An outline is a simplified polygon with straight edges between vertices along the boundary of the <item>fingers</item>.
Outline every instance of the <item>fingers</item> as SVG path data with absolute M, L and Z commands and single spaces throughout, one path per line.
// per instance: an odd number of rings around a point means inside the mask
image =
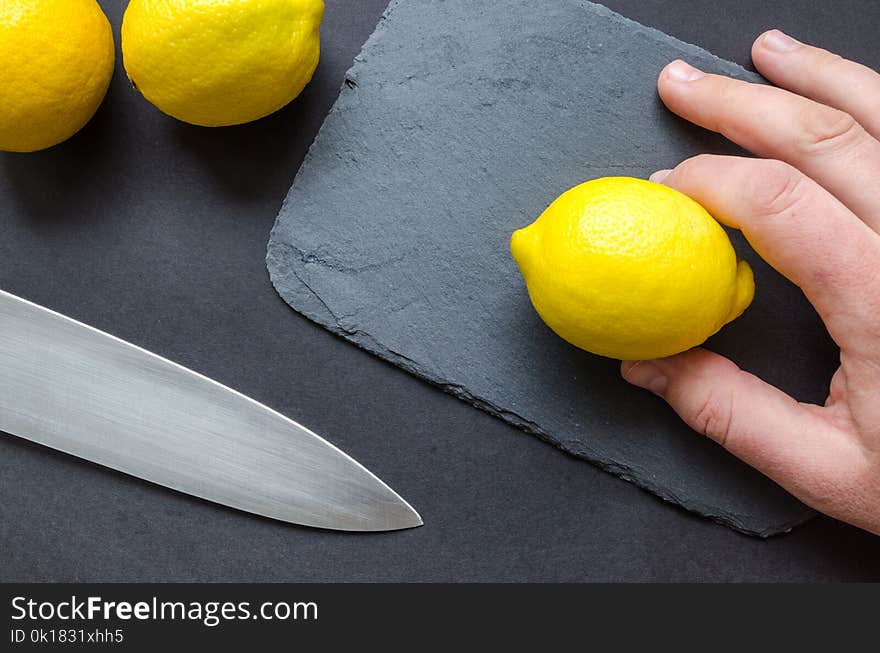
M 671 110 L 691 122 L 720 133 L 747 149 L 762 156 L 783 160 L 798 168 L 821 184 L 876 230 L 880 231 L 880 194 L 877 189 L 880 172 L 880 142 L 867 133 L 849 114 L 778 88 L 745 82 L 718 75 L 704 74 L 677 60 L 665 68 L 658 80 L 659 95 Z
M 621 366 L 622 375 L 630 383 L 650 390 L 665 399 L 690 427 L 720 444 L 736 456 L 776 481 L 798 497 L 821 509 L 829 508 L 824 491 L 836 479 L 847 478 L 856 465 L 861 465 L 860 451 L 817 414 L 778 389 L 743 371 L 726 358 L 703 349 L 695 349 L 672 357 L 650 361 L 624 361 Z
M 663 183 L 679 190 L 699 202 L 723 224 L 741 230 L 752 246 L 768 263 L 801 288 L 816 308 L 836 341 L 866 352 L 876 350 L 876 323 L 880 310 L 880 237 L 837 200 L 816 183 L 789 165 L 778 161 L 707 155 L 702 155 L 683 162 L 663 179 Z
M 822 49 L 803 44 L 778 30 L 771 30 L 758 37 L 752 47 L 752 59 L 758 70 L 771 82 L 798 94 L 848 113 L 876 138 L 880 136 L 880 116 L 877 109 L 880 104 L 880 75 L 866 66 L 848 60 Z

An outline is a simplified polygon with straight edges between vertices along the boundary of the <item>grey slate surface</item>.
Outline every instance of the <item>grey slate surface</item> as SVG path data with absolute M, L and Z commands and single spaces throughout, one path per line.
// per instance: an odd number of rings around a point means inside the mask
M 588 2 L 565 0 L 550 4 L 525 1 L 393 0 L 382 22 L 359 55 L 284 204 L 269 245 L 268 265 L 275 288 L 292 307 L 335 333 L 511 423 L 682 506 L 747 533 L 765 536 L 784 531 L 809 518 L 812 512 L 762 476 L 687 429 L 661 401 L 620 381 L 617 363 L 576 350 L 552 334 L 536 316 L 508 250 L 509 233 L 533 220 L 560 192 L 585 179 L 608 175 L 642 176 L 699 152 L 737 152 L 720 138 L 686 124 L 663 109 L 654 89 L 657 72 L 669 61 L 680 56 L 703 68 L 747 79 L 759 79 L 738 66 Z M 756 269 L 757 299 L 746 315 L 710 341 L 709 346 L 806 401 L 824 400 L 824 378 L 815 374 L 816 360 L 833 359 L 833 345 L 801 292 L 768 268 L 735 233 L 734 244 Z

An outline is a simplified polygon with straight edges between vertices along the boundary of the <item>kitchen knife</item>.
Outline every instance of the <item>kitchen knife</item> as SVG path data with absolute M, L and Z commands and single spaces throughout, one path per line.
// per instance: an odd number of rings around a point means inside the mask
M 299 424 L 227 387 L 122 340 L 0 290 L 0 430 L 182 492 L 259 515 L 297 524 L 336 530 L 375 531 L 403 529 L 422 525 L 421 519 L 409 504 L 358 462 Z

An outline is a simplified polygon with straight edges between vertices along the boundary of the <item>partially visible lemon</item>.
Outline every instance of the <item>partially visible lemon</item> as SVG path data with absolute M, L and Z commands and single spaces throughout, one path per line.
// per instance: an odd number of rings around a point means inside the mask
M 745 261 L 738 261 L 726 232 L 701 205 L 685 195 L 666 186 L 635 178 L 613 177 L 590 181 L 575 187 L 558 197 L 533 224 L 512 234 L 511 251 L 523 275 L 534 307 L 548 326 L 573 345 L 596 354 L 626 360 L 649 359 L 673 355 L 698 345 L 745 310 L 755 296 L 752 270 Z
M 160 110 L 182 121 L 203 126 L 228 126 L 253 121 L 277 111 L 297 97 L 310 80 L 318 63 L 320 51 L 319 29 L 324 11 L 324 0 L 131 0 L 124 15 L 122 30 L 123 61 L 129 78 L 139 91 Z
M 47 148 L 66 140 L 80 130 L 96 112 L 106 93 L 112 76 L 115 57 L 111 26 L 96 0 L 0 0 L 0 151 L 30 152 Z

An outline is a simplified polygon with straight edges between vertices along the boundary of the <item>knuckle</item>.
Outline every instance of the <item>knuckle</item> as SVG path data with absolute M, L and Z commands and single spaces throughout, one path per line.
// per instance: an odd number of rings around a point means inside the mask
M 780 161 L 767 160 L 762 162 L 755 178 L 755 185 L 751 194 L 756 213 L 765 217 L 776 217 L 786 215 L 793 211 L 808 193 L 804 176 L 791 166 Z
M 704 166 L 709 164 L 718 158 L 718 155 L 715 155 L 706 153 L 702 153 L 694 156 L 687 160 L 686 164 L 690 166 L 699 167 Z
M 722 446 L 726 447 L 733 430 L 733 419 L 734 411 L 729 397 L 720 396 L 717 392 L 710 391 L 697 407 L 693 417 L 692 425 L 695 430 L 713 440 Z
M 863 140 L 865 133 L 860 124 L 849 114 L 839 110 L 825 107 L 816 110 L 806 111 L 798 144 L 806 154 L 819 154 L 832 153 L 852 147 Z
M 850 62 L 840 55 L 821 49 L 817 51 L 817 59 L 814 70 L 816 79 L 825 79 L 839 75 L 846 74 Z
M 681 162 L 674 170 L 678 178 L 683 179 L 694 178 L 699 179 L 705 171 L 710 170 L 720 157 L 720 155 L 703 153 L 688 158 Z

